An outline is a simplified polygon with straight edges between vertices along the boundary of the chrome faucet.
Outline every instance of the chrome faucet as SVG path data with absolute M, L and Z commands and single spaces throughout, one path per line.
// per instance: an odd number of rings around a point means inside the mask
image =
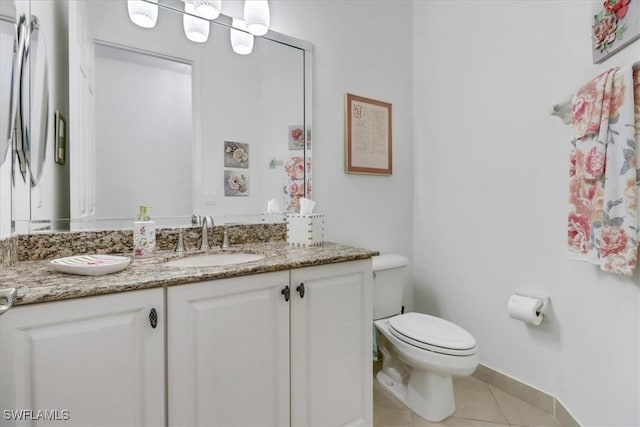
M 211 248 L 208 243 L 208 228 L 210 222 L 211 228 L 215 225 L 212 216 L 203 216 L 202 219 L 201 245 L 200 250 L 202 251 L 206 251 Z

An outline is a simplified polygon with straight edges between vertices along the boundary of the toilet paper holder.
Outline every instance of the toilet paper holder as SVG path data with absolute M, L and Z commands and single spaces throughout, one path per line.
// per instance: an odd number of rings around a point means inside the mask
M 538 299 L 538 300 L 542 301 L 542 305 L 536 312 L 537 315 L 545 315 L 549 314 L 550 301 L 550 297 L 534 293 L 522 293 L 516 292 L 515 295 L 521 296 Z

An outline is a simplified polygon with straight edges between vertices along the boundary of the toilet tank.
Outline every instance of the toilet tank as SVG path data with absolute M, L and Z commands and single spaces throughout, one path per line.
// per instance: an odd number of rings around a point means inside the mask
M 403 296 L 405 273 L 408 263 L 408 259 L 399 255 L 387 254 L 372 257 L 374 278 L 373 281 L 373 316 L 375 320 L 401 313 Z

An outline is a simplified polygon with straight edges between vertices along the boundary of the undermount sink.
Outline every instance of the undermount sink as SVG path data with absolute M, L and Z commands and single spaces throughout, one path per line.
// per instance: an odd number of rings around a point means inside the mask
M 167 266 L 182 267 L 206 267 L 230 265 L 260 260 L 264 258 L 264 255 L 245 253 L 215 253 L 217 254 L 195 255 L 186 257 L 170 261 L 163 263 Z

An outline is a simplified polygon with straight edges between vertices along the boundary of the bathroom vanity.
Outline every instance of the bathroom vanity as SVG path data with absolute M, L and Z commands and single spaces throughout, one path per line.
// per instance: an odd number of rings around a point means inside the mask
M 18 293 L 14 306 L 0 317 L 0 400 L 4 409 L 30 409 L 32 418 L 47 410 L 59 425 L 182 425 L 361 426 L 372 425 L 371 327 L 372 323 L 372 284 L 371 257 L 376 252 L 329 243 L 316 248 L 294 248 L 282 242 L 237 246 L 233 250 L 263 254 L 261 260 L 233 265 L 198 268 L 183 268 L 164 265 L 173 253 L 160 254 L 153 259 L 137 260 L 120 273 L 95 277 L 66 275 L 53 270 L 47 261 L 20 262 L 0 273 L 0 288 L 16 286 Z M 5 416 L 2 422 L 11 425 L 20 423 Z

